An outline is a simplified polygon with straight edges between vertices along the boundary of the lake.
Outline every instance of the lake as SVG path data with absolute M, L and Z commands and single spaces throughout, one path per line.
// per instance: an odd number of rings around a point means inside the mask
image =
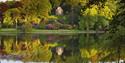
M 106 35 L 108 34 L 37 34 L 25 33 L 21 33 L 19 34 L 9 34 L 3 35 L 5 34 L 0 35 L 0 63 L 109 63 L 107 62 L 114 63 L 124 63 L 125 57 L 125 43 L 121 42 L 114 42 L 111 40 L 109 39 L 111 38 Z

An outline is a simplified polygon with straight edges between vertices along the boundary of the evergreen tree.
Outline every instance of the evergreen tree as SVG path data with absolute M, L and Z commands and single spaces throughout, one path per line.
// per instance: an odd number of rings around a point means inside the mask
M 125 29 L 125 4 L 124 0 L 116 0 L 118 1 L 117 4 L 117 11 L 115 15 L 114 17 L 113 15 L 113 22 L 112 20 L 110 28 L 112 32 L 116 32 L 118 30 L 119 26 L 122 27 L 124 27 Z

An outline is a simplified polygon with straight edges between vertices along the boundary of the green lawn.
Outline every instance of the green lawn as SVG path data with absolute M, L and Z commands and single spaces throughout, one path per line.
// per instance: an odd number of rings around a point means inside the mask
M 73 30 L 61 30 L 63 29 L 57 30 L 43 30 L 37 29 L 33 29 L 30 31 L 25 33 L 42 33 L 40 34 L 44 33 L 42 34 L 47 33 L 58 33 L 62 34 L 67 33 L 105 33 L 102 31 L 97 31 L 99 32 L 95 31 L 91 30 L 92 31 L 87 31 Z M 9 29 L 0 29 L 0 34 L 3 33 L 21 33 L 21 31 L 11 28 L 7 28 Z
M 15 33 L 17 30 L 13 28 L 6 28 L 8 29 L 4 28 L 6 29 L 0 29 L 0 33 L 4 32 L 8 32 Z

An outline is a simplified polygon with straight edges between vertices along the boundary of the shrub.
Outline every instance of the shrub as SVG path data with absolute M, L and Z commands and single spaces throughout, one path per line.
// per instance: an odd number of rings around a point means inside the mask
M 0 9 L 3 13 L 4 12 L 9 9 L 9 8 L 8 4 L 4 3 L 0 3 Z
M 12 27 L 16 25 L 16 22 L 19 18 L 20 14 L 20 10 L 18 8 L 15 8 L 7 10 L 4 14 L 4 18 L 3 23 L 4 25 L 2 26 L 7 27 Z
M 40 29 L 45 29 L 46 24 L 44 23 L 40 23 L 39 26 Z
M 73 27 L 72 26 L 68 24 L 64 24 L 63 27 L 65 29 L 73 29 Z
M 22 26 L 21 31 L 24 32 L 31 32 L 32 30 L 32 24 L 28 22 L 25 22 Z
M 56 27 L 52 24 L 48 24 L 44 27 L 46 27 L 46 29 L 54 29 Z

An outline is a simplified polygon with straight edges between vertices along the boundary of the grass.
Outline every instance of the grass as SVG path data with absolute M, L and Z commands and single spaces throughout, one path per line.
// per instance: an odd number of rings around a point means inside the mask
M 7 33 L 5 32 L 10 33 L 16 33 L 18 31 L 16 29 L 10 28 L 5 29 L 7 28 L 3 29 L 0 29 L 0 33 Z
M 62 33 L 60 34 L 69 33 L 78 33 L 80 31 L 76 30 L 44 30 L 34 29 L 33 28 L 32 33 Z
M 4 28 L 6 29 L 0 29 L 0 35 L 16 35 L 17 34 L 17 30 L 13 28 L 6 28 L 8 29 Z
M 45 30 L 35 29 L 30 30 L 32 31 L 26 32 L 25 33 L 34 33 L 47 34 L 63 34 L 68 33 L 66 34 L 73 33 L 105 33 L 102 31 L 93 31 L 95 30 L 88 31 L 74 30 L 62 30 L 64 29 L 56 30 Z M 16 34 L 17 33 L 24 33 L 20 31 L 16 29 L 12 28 L 7 28 L 5 29 L 0 29 L 0 34 L 12 33 Z

